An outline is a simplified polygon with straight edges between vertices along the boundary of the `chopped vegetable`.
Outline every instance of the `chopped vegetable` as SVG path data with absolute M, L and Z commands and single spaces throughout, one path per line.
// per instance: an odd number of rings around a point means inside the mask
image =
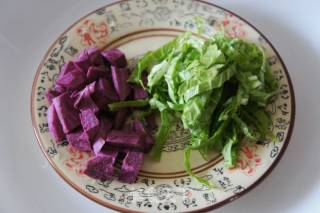
M 71 133 L 67 134 L 66 138 L 70 145 L 76 149 L 81 151 L 85 151 L 87 152 L 91 151 L 91 147 L 89 138 L 87 134 L 81 129 L 82 130 L 74 131 Z
M 65 134 L 64 133 L 60 122 L 56 111 L 54 105 L 51 105 L 48 109 L 48 124 L 49 130 L 54 138 L 55 140 L 60 141 L 64 139 L 65 138 Z
M 95 156 L 88 160 L 87 167 L 84 172 L 84 173 L 90 177 L 101 180 L 101 181 L 105 181 L 113 178 L 114 174 L 114 164 L 116 160 L 118 153 L 117 151 L 110 151 L 106 152 L 100 153 L 99 154 Z
M 129 72 L 126 59 L 124 55 L 121 51 L 115 49 L 104 51 L 102 54 L 95 46 L 82 51 L 74 61 L 70 61 L 63 65 L 60 73 L 53 88 L 46 92 L 46 97 L 50 106 L 48 108 L 48 123 L 49 129 L 53 137 L 58 143 L 64 139 L 66 139 L 71 147 L 77 150 L 87 152 L 91 152 L 94 156 L 89 159 L 84 173 L 90 177 L 104 181 L 115 177 L 117 174 L 114 168 L 115 161 L 122 163 L 122 168 L 120 172 L 119 180 L 130 183 L 135 181 L 143 162 L 143 154 L 151 149 L 154 141 L 152 136 L 139 120 L 132 121 L 135 116 L 137 108 L 144 109 L 149 105 L 148 94 L 140 85 L 131 85 L 127 82 Z M 142 113 L 139 119 L 143 119 L 148 114 L 150 114 L 150 110 Z
M 123 161 L 123 162 L 119 176 L 119 180 L 120 180 L 127 183 L 131 183 L 135 182 L 139 171 L 142 166 L 144 154 L 140 152 L 130 151 L 128 152 L 127 152 L 126 156 Z
M 138 133 L 131 131 L 133 132 L 125 131 L 113 130 L 107 135 L 106 140 L 106 145 L 113 147 L 127 148 L 137 150 L 143 151 L 144 147 L 141 136 L 140 137 Z
M 78 113 L 74 106 L 73 100 L 69 97 L 67 93 L 65 93 L 53 99 L 52 102 L 56 111 L 61 124 L 64 132 L 66 134 L 70 132 L 76 128 L 80 125 L 80 121 Z
M 117 49 L 112 49 L 101 53 L 106 60 L 113 66 L 121 68 L 125 68 L 127 65 L 127 61 L 125 56 L 124 53 L 123 53 Z
M 88 135 L 89 139 L 93 139 L 95 137 L 99 130 L 99 121 L 94 112 L 95 111 L 93 111 L 89 109 L 84 109 L 86 110 L 81 110 L 80 115 L 81 124 L 83 128 L 87 135 Z
M 71 71 L 66 74 L 62 77 L 57 80 L 56 83 L 59 85 L 72 90 L 79 89 L 85 85 L 85 81 L 86 79 L 85 75 L 82 70 L 77 69 L 72 71 Z
M 127 82 L 128 78 L 128 70 L 125 68 L 119 68 L 112 66 L 111 69 L 112 76 L 114 87 L 121 101 L 122 101 L 126 99 L 130 92 L 130 88 Z
M 224 157 L 226 167 L 232 167 L 236 165 L 238 149 L 243 140 L 248 140 L 256 142 L 261 139 L 266 139 L 273 136 L 270 130 L 270 115 L 266 112 L 265 107 L 278 92 L 278 84 L 271 72 L 262 49 L 255 44 L 236 38 L 229 38 L 221 34 L 216 34 L 205 41 L 188 32 L 183 34 L 156 50 L 145 54 L 138 63 L 134 71 L 129 78 L 129 81 L 145 87 L 149 93 L 149 104 L 152 109 L 160 111 L 161 115 L 161 122 L 156 137 L 155 143 L 150 153 L 154 159 L 159 159 L 169 132 L 169 117 L 182 120 L 184 128 L 189 130 L 191 139 L 185 151 L 184 162 L 187 172 L 193 177 L 205 185 L 212 186 L 209 182 L 193 173 L 190 164 L 190 155 L 192 150 L 198 150 L 205 159 L 209 151 L 213 149 L 221 153 Z M 145 73 L 149 82 L 145 85 L 142 78 Z

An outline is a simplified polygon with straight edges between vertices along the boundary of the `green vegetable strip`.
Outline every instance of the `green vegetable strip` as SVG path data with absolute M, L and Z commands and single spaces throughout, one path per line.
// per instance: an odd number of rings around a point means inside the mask
M 165 109 L 163 112 L 162 110 L 160 114 L 161 116 L 161 123 L 155 138 L 155 143 L 152 148 L 150 152 L 150 154 L 154 159 L 159 160 L 160 160 L 163 147 L 169 135 L 170 125 L 169 120 L 168 113 Z
M 194 178 L 199 182 L 204 185 L 210 188 L 215 188 L 216 186 L 207 180 L 198 176 L 195 174 L 194 173 L 191 168 L 190 157 L 191 153 L 191 149 L 189 148 L 187 148 L 184 152 L 184 165 L 187 172 L 190 176 Z
M 149 100 L 147 99 L 142 99 L 138 100 L 133 100 L 117 102 L 110 104 L 108 104 L 109 109 L 112 111 L 117 111 L 122 108 L 133 107 L 143 107 L 149 105 Z

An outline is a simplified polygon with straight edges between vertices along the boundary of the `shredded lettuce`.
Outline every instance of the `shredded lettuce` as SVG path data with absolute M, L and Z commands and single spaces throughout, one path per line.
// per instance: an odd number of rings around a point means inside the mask
M 130 82 L 140 84 L 146 87 L 151 97 L 149 101 L 151 109 L 160 111 L 161 117 L 161 123 L 156 136 L 156 142 L 150 154 L 156 159 L 160 159 L 162 150 L 169 133 L 169 117 L 174 117 L 181 120 L 185 129 L 188 129 L 191 134 L 191 138 L 185 151 L 184 164 L 187 172 L 198 181 L 209 187 L 213 185 L 197 175 L 191 170 L 190 157 L 192 150 L 198 150 L 205 159 L 211 149 L 222 153 L 226 167 L 232 167 L 236 165 L 239 147 L 244 140 L 255 142 L 273 137 L 270 127 L 272 124 L 270 116 L 265 108 L 278 93 L 279 83 L 274 77 L 268 64 L 263 49 L 257 45 L 240 39 L 227 37 L 222 34 L 217 34 L 205 40 L 188 32 L 181 35 L 153 52 L 149 52 L 142 57 L 129 79 Z M 142 72 L 148 73 L 148 81 L 147 86 L 142 84 Z M 197 23 L 201 24 L 202 20 L 198 19 Z M 202 34 L 200 28 L 198 33 Z

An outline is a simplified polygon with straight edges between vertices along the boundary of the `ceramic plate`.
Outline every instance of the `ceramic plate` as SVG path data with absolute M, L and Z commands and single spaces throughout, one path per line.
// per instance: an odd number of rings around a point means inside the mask
M 52 45 L 39 66 L 34 80 L 31 99 L 31 107 L 32 119 L 37 139 L 43 152 L 53 167 L 64 180 L 81 193 L 96 202 L 113 209 L 124 212 L 196 212 L 216 208 L 233 200 L 251 189 L 264 179 L 276 165 L 288 145 L 293 126 L 295 109 L 293 91 L 287 70 L 280 57 L 269 41 L 256 29 L 252 25 L 233 13 L 217 6 L 201 1 L 175 0 L 133 0 L 112 3 L 97 10 L 83 17 L 67 29 Z M 155 49 L 186 30 L 196 31 L 194 16 L 201 16 L 206 20 L 204 36 L 209 36 L 217 32 L 223 26 L 227 35 L 233 37 L 237 37 L 257 43 L 265 49 L 269 63 L 276 78 L 280 83 L 280 95 L 268 108 L 272 115 L 273 125 L 272 129 L 279 142 L 271 141 L 266 141 L 258 145 L 243 144 L 236 169 L 224 169 L 222 156 L 214 153 L 208 161 L 204 161 L 198 153 L 192 153 L 192 167 L 197 174 L 217 184 L 220 188 L 208 189 L 189 177 L 186 173 L 183 166 L 183 150 L 188 140 L 189 136 L 179 123 L 172 125 L 170 138 L 165 147 L 161 162 L 155 162 L 146 158 L 136 184 L 124 184 L 116 180 L 104 182 L 100 182 L 92 179 L 83 174 L 84 162 L 89 158 L 89 154 L 71 149 L 64 143 L 57 145 L 48 132 L 46 113 L 48 106 L 44 96 L 46 90 L 52 86 L 60 70 L 62 64 L 73 58 L 84 48 L 95 45 L 102 49 L 116 47 L 124 51 L 132 66 L 134 66 L 136 59 L 147 51 Z

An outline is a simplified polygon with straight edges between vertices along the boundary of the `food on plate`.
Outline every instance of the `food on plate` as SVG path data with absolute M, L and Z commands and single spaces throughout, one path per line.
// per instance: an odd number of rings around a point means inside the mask
M 136 179 L 143 162 L 144 154 L 149 153 L 154 159 L 159 160 L 170 131 L 170 125 L 173 120 L 181 120 L 185 129 L 190 132 L 191 138 L 184 152 L 184 163 L 186 171 L 194 178 L 206 186 L 213 186 L 209 182 L 193 173 L 190 163 L 191 150 L 198 150 L 206 160 L 210 150 L 215 150 L 223 155 L 226 167 L 234 167 L 237 160 L 239 147 L 244 140 L 254 143 L 264 140 L 275 139 L 270 129 L 271 119 L 266 107 L 278 93 L 278 83 L 272 74 L 263 49 L 256 44 L 236 38 L 229 38 L 222 34 L 217 34 L 205 40 L 187 31 L 156 50 L 148 52 L 139 60 L 134 70 L 129 70 L 125 54 L 116 49 L 101 51 L 96 48 L 85 49 L 74 61 L 69 61 L 62 67 L 61 72 L 54 86 L 46 95 L 49 103 L 48 116 L 49 129 L 54 139 L 58 141 L 65 139 L 76 149 L 93 153 L 93 157 L 89 158 L 85 172 L 89 176 L 103 181 L 118 175 L 118 180 L 132 184 Z M 119 170 L 115 169 L 116 161 L 121 163 Z M 160 124 L 155 123 L 157 114 L 160 120 Z M 150 133 L 156 131 L 155 137 Z
M 101 51 L 96 48 L 87 48 L 74 61 L 70 61 L 64 64 L 53 88 L 47 92 L 46 97 L 50 105 L 48 109 L 48 121 L 49 129 L 53 137 L 58 143 L 65 139 L 71 147 L 80 151 L 89 152 L 93 155 L 88 161 L 84 173 L 90 177 L 104 181 L 118 175 L 119 179 L 124 182 L 131 183 L 135 181 L 143 162 L 143 155 L 150 150 L 154 142 L 153 137 L 144 118 L 133 118 L 133 114 L 136 109 L 144 109 L 149 103 L 146 99 L 148 95 L 146 91 L 139 85 L 132 85 L 127 82 L 129 74 L 126 57 L 120 50 L 114 49 L 105 51 Z M 118 160 L 122 165 L 119 172 L 116 172 L 115 164 Z
M 154 144 L 150 153 L 153 158 L 160 159 L 163 147 L 168 137 L 171 120 L 180 118 L 185 129 L 189 130 L 192 137 L 185 151 L 184 160 L 186 171 L 193 177 L 207 186 L 212 185 L 206 180 L 199 177 L 191 171 L 190 156 L 192 150 L 198 150 L 206 160 L 209 150 L 219 151 L 224 156 L 225 167 L 234 167 L 237 160 L 240 144 L 245 140 L 255 143 L 262 140 L 267 140 L 273 137 L 271 130 L 271 119 L 269 114 L 266 110 L 267 105 L 278 92 L 278 83 L 272 74 L 263 49 L 257 45 L 237 38 L 229 38 L 221 34 L 216 34 L 206 40 L 186 32 L 156 50 L 148 52 L 141 58 L 129 78 L 129 82 L 139 85 L 147 90 L 149 94 L 149 103 L 151 108 L 159 111 L 161 115 L 161 123 L 157 131 Z M 147 84 L 143 79 L 147 75 Z

